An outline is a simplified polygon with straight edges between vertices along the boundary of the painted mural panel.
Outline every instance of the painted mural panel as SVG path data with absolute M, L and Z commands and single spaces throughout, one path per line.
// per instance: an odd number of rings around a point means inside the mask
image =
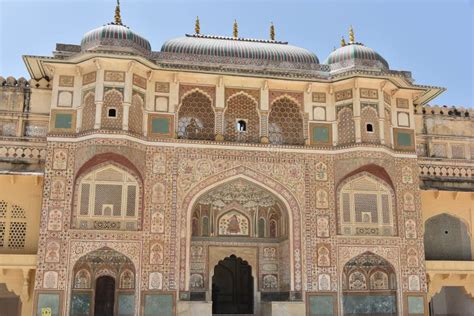
M 218 227 L 219 231 L 219 235 L 234 235 L 249 236 L 249 222 L 248 218 L 241 213 L 236 211 L 230 211 L 220 217 Z

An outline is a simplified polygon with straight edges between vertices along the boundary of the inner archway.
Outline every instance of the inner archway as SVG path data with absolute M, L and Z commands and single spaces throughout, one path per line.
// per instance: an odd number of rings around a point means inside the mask
M 252 267 L 245 261 L 233 255 L 220 261 L 214 268 L 214 274 L 212 278 L 212 299 L 213 303 L 212 308 L 213 313 L 218 314 L 253 314 L 253 286 Z
M 115 279 L 110 276 L 102 276 L 98 278 L 97 277 L 95 290 L 98 295 L 95 296 L 94 313 L 95 316 L 114 316 L 115 288 Z

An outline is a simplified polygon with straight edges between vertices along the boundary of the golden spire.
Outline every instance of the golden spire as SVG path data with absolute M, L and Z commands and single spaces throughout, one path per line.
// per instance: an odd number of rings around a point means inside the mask
M 275 28 L 273 22 L 271 22 L 270 31 L 270 39 L 274 41 L 275 39 Z
M 234 38 L 238 38 L 238 25 L 236 20 L 234 20 L 233 29 L 233 36 Z
M 200 21 L 198 16 L 197 15 L 195 22 L 195 34 L 200 34 Z
M 346 42 L 345 41 L 344 36 L 342 36 L 341 41 L 341 47 L 342 47 L 346 46 Z
M 355 39 L 354 32 L 352 26 L 352 24 L 349 29 L 349 39 L 350 43 L 355 43 Z
M 115 10 L 115 15 L 114 20 L 115 18 L 115 24 L 122 25 L 121 15 L 120 10 L 120 2 L 121 1 L 117 0 L 117 4 Z

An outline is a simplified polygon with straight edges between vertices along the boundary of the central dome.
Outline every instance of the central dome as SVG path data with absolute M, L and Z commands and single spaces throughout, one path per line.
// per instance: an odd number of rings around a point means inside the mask
M 169 40 L 164 43 L 161 49 L 161 53 L 167 53 L 217 57 L 232 59 L 244 59 L 270 62 L 300 64 L 318 64 L 319 61 L 316 55 L 306 49 L 290 45 L 286 42 L 282 42 L 271 40 L 262 40 L 230 37 L 210 36 L 194 34 Z

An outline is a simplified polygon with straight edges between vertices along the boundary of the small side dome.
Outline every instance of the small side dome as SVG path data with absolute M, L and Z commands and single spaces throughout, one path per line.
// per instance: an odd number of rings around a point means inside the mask
M 332 52 L 324 62 L 330 66 L 331 71 L 335 71 L 348 68 L 371 68 L 388 70 L 389 66 L 386 60 L 374 50 L 359 43 L 350 43 L 345 46 L 339 48 Z
M 329 65 L 331 72 L 339 72 L 355 68 L 359 69 L 376 70 L 389 70 L 389 65 L 385 59 L 373 49 L 365 46 L 362 43 L 356 42 L 353 29 L 350 26 L 349 33 L 349 37 L 350 41 L 347 45 L 343 37 L 341 41 L 341 47 L 333 51 L 324 62 Z
M 81 51 L 106 50 L 117 50 L 126 51 L 135 50 L 142 54 L 146 55 L 151 52 L 151 46 L 149 41 L 131 30 L 127 26 L 119 24 L 110 23 L 108 24 L 87 32 L 83 37 L 81 43 Z
M 151 46 L 148 40 L 138 34 L 122 23 L 120 12 L 120 5 L 118 1 L 115 11 L 115 21 L 92 30 L 86 33 L 81 40 L 81 51 L 117 51 L 133 53 L 138 53 L 143 55 L 147 55 L 151 53 Z

